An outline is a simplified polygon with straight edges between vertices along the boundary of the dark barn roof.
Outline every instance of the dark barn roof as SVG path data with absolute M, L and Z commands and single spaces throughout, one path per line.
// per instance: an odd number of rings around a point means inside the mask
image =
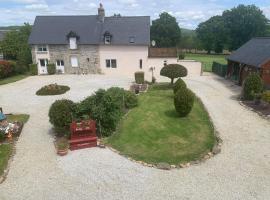
M 76 33 L 79 37 L 78 44 L 103 44 L 104 42 L 103 38 L 105 32 L 108 32 L 112 35 L 111 44 L 119 45 L 123 45 L 130 44 L 129 39 L 131 37 L 135 37 L 135 43 L 132 45 L 149 45 L 150 41 L 150 17 L 122 17 L 118 16 L 110 17 L 105 17 L 104 22 L 102 22 L 99 20 L 97 15 L 90 15 L 86 16 L 37 16 L 34 23 L 31 34 L 29 38 L 29 44 L 68 44 L 67 35 L 72 31 Z
M 254 38 L 249 41 L 237 50 L 227 57 L 228 60 L 249 65 L 260 68 L 264 63 L 270 60 L 270 38 L 263 37 L 261 38 Z

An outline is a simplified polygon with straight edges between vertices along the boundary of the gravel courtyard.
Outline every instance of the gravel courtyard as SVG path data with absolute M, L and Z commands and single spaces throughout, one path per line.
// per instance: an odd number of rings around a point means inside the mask
M 82 76 L 72 75 L 65 75 L 61 76 L 50 76 L 30 77 L 21 81 L 6 85 L 0 86 L 0 107 L 3 107 L 5 112 L 16 112 L 30 114 L 30 119 L 24 128 L 16 147 L 16 154 L 13 159 L 7 179 L 0 186 L 0 200 L 78 200 L 101 199 L 192 199 L 210 199 L 215 200 L 226 199 L 269 199 L 270 195 L 270 122 L 262 119 L 256 114 L 240 106 L 236 99 L 241 89 L 231 83 L 212 75 L 190 78 L 186 79 L 188 86 L 201 98 L 208 110 L 223 141 L 222 152 L 213 158 L 200 165 L 178 170 L 165 171 L 144 167 L 128 160 L 106 149 L 94 148 L 71 152 L 66 157 L 58 157 L 55 152 L 52 135 L 50 131 L 51 127 L 47 117 L 49 107 L 55 99 L 67 98 L 78 101 L 89 95 L 99 88 L 105 88 L 113 86 L 128 87 L 131 80 L 120 77 L 112 77 L 93 75 Z M 41 87 L 50 83 L 64 84 L 70 86 L 71 90 L 62 96 L 46 97 L 36 96 L 35 92 Z

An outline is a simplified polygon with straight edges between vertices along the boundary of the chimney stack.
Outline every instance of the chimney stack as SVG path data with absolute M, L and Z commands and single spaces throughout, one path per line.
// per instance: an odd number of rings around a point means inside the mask
M 101 22 L 104 22 L 105 14 L 105 9 L 103 7 L 102 3 L 100 3 L 100 7 L 98 9 L 98 17 Z

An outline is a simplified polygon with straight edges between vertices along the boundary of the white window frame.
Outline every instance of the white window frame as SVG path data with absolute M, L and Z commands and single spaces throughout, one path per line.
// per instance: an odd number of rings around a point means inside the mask
M 70 37 L 69 40 L 70 45 L 70 49 L 77 49 L 77 38 L 75 37 Z
M 37 52 L 48 52 L 48 50 L 47 45 L 38 45 L 37 48 Z
M 78 58 L 77 56 L 71 56 L 70 58 L 71 66 L 75 68 L 79 67 Z
M 64 60 L 56 60 L 56 66 L 64 66 Z
M 107 59 L 105 60 L 106 68 L 117 68 L 117 59 Z
M 106 35 L 104 38 L 104 43 L 107 44 L 111 44 L 111 36 L 110 35 Z

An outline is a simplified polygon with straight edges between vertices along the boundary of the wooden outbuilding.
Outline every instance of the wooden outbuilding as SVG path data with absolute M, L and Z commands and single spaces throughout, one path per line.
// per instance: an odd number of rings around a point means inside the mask
M 249 41 L 237 50 L 227 57 L 228 63 L 227 77 L 240 85 L 242 85 L 247 76 L 252 73 L 255 72 L 259 73 L 265 85 L 269 87 L 270 85 L 270 37 L 261 37 L 259 38 L 254 38 Z

